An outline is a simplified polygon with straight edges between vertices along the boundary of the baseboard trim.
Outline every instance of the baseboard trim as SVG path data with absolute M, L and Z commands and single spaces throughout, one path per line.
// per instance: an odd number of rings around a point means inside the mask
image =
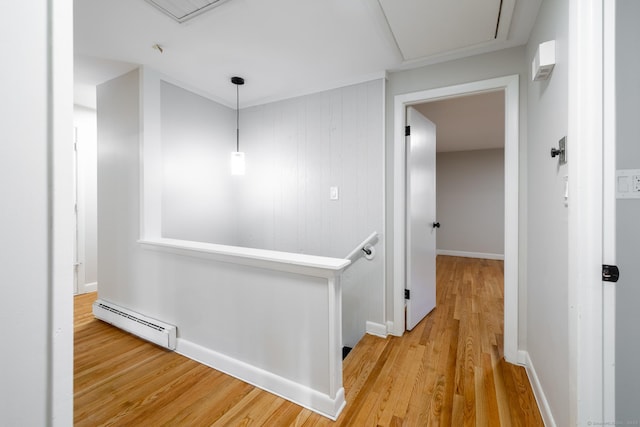
M 366 323 L 366 333 L 383 338 L 386 338 L 388 334 L 386 325 L 368 321 Z
M 97 282 L 91 282 L 93 283 L 88 283 L 84 285 L 83 284 L 83 289 L 81 293 L 85 293 L 96 292 L 97 290 L 97 286 L 98 286 Z
M 276 395 L 335 421 L 346 404 L 343 387 L 339 389 L 334 399 L 323 393 L 243 362 L 232 358 L 184 339 L 178 338 L 176 349 L 177 353 L 243 381 L 268 392 Z
M 544 423 L 546 427 L 555 427 L 556 425 L 548 402 L 531 359 L 529 353 L 525 351 L 521 351 L 518 353 L 524 353 L 525 363 L 525 369 L 530 383 Z
M 500 260 L 504 260 L 504 254 L 487 253 L 473 252 L 460 251 L 439 249 L 435 252 L 439 255 L 454 256 L 461 257 L 474 258 L 485 259 Z
M 403 335 L 403 331 L 396 331 L 395 329 L 395 325 L 394 321 L 388 321 L 386 322 L 388 334 L 396 336 L 401 336 Z
M 522 350 L 518 350 L 517 355 L 517 364 L 521 366 L 525 367 L 527 366 L 528 354 L 527 352 Z

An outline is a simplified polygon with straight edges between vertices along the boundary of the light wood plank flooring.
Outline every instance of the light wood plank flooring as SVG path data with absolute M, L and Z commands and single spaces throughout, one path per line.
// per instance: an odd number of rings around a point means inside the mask
M 74 392 L 75 426 L 117 425 L 122 426 L 391 426 L 543 426 L 524 368 L 505 363 L 502 352 L 503 266 L 501 261 L 482 260 L 439 256 L 437 262 L 437 307 L 412 331 L 402 337 L 378 338 L 366 335 L 344 361 L 344 383 L 347 405 L 337 421 L 333 422 L 287 401 L 169 351 L 164 350 L 92 318 L 91 307 L 95 293 L 75 297 L 75 365 Z

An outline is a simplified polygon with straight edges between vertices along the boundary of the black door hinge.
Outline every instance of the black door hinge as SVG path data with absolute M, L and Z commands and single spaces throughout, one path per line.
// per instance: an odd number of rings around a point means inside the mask
M 617 282 L 619 278 L 619 270 L 617 266 L 613 265 L 603 265 L 602 268 L 602 279 L 603 281 L 612 282 Z
M 409 289 L 405 289 L 404 294 L 404 296 L 406 300 L 410 300 L 410 291 Z
M 410 136 L 410 126 L 405 126 L 405 136 Z

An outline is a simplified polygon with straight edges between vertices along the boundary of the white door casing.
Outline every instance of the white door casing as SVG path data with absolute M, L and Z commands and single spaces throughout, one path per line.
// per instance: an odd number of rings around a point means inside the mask
M 407 124 L 410 128 L 410 135 L 406 136 L 406 201 L 407 205 L 406 240 L 407 244 L 406 261 L 406 272 L 407 280 L 406 289 L 410 291 L 410 297 L 406 302 L 406 329 L 411 331 L 436 305 L 436 229 L 433 225 L 436 220 L 436 189 L 435 185 L 436 125 L 410 106 L 407 110 Z
M 400 337 L 405 331 L 404 309 L 405 269 L 405 239 L 406 201 L 405 185 L 406 167 L 405 162 L 404 125 L 406 121 L 406 110 L 408 106 L 439 99 L 488 91 L 504 90 L 505 96 L 505 208 L 504 315 L 504 349 L 505 359 L 512 363 L 524 364 L 524 358 L 518 351 L 518 277 L 519 273 L 518 260 L 518 240 L 519 218 L 518 198 L 519 172 L 519 75 L 513 75 L 497 78 L 398 95 L 394 96 L 394 174 L 393 178 L 394 216 L 393 249 L 394 253 L 393 270 L 393 322 L 389 332 Z

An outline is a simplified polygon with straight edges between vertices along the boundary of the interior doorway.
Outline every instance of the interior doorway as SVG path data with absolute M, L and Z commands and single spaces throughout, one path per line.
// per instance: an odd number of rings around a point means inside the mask
M 504 260 L 504 90 L 498 90 L 437 100 L 408 107 L 407 119 L 410 130 L 407 134 L 413 134 L 416 114 L 433 124 L 432 169 L 410 162 L 413 145 L 408 135 L 407 149 L 407 289 L 411 288 L 414 282 L 429 282 L 425 287 L 433 287 L 433 302 L 429 307 L 435 306 L 435 283 L 436 255 L 452 256 L 490 260 Z M 420 260 L 421 268 L 418 281 L 411 260 L 416 256 L 415 239 L 423 246 L 433 239 L 431 255 Z M 433 187 L 433 195 L 419 193 L 420 203 L 414 202 L 416 190 L 412 190 L 411 178 L 417 175 L 421 187 Z M 414 305 L 422 303 L 420 293 L 414 293 L 412 289 L 407 303 L 407 313 L 411 312 Z M 411 330 L 425 315 L 424 310 L 416 317 L 407 316 L 406 329 Z M 411 232 L 412 224 L 417 221 L 421 225 L 416 232 Z M 429 209 L 424 208 L 422 213 L 415 208 L 428 204 Z
M 504 119 L 504 185 L 504 320 L 504 352 L 506 361 L 523 364 L 524 360 L 520 360 L 518 349 L 518 219 L 519 147 L 519 75 L 504 77 L 400 95 L 396 96 L 394 102 L 394 282 L 393 299 L 394 311 L 393 326 L 391 332 L 395 335 L 402 335 L 405 329 L 404 288 L 406 281 L 406 181 L 406 153 L 404 139 L 407 107 L 427 102 L 486 92 L 503 91 L 505 108 Z
M 74 108 L 74 157 L 73 161 L 74 187 L 74 218 L 75 222 L 74 235 L 74 294 L 81 294 L 96 291 L 98 277 L 97 252 L 97 110 L 77 105 Z

